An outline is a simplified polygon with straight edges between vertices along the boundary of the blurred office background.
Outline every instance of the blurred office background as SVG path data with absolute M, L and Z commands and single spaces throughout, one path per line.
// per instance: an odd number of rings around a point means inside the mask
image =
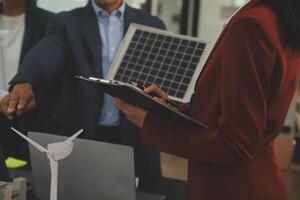
M 224 25 L 231 15 L 248 0 L 127 0 L 128 4 L 139 9 L 145 10 L 152 14 L 157 16 L 164 20 L 169 31 L 198 37 L 206 41 L 214 42 L 218 36 Z M 300 126 L 296 125 L 300 122 L 299 112 L 300 114 L 300 92 L 292 104 L 282 133 L 277 139 L 275 143 L 275 151 L 278 156 L 278 161 L 282 169 L 286 176 L 290 196 L 290 200 L 300 200 L 300 192 L 295 188 L 299 188 L 300 184 Z M 185 199 L 186 186 L 185 182 L 187 175 L 187 161 L 177 157 L 162 153 L 161 155 L 163 174 L 165 178 L 161 186 L 162 190 L 171 194 L 170 200 L 181 200 Z M 85 6 L 88 0 L 37 0 L 38 6 L 54 12 L 58 12 L 72 9 L 81 6 Z M 295 145 L 296 141 L 299 143 Z

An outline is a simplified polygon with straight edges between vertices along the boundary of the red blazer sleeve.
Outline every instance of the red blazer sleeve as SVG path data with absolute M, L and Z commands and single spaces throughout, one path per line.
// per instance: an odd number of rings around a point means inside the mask
M 220 97 L 220 103 L 221 113 L 218 124 L 212 128 L 208 129 L 195 128 L 183 123 L 166 118 L 150 112 L 146 117 L 142 133 L 143 142 L 148 146 L 159 148 L 163 151 L 193 160 L 205 163 L 228 164 L 242 164 L 240 163 L 251 161 L 262 146 L 267 120 L 268 98 L 269 85 L 276 54 L 276 50 L 262 26 L 254 17 L 245 17 L 240 19 L 230 26 L 227 32 L 222 39 L 222 53 L 220 54 L 221 66 L 212 66 L 215 67 L 221 67 L 221 73 L 219 78 L 221 78 L 220 91 L 215 91 Z M 191 109 L 195 109 L 192 105 Z

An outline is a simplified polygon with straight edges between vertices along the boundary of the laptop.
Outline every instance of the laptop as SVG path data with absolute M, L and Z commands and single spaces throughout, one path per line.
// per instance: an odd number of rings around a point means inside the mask
M 11 182 L 11 179 L 8 172 L 7 168 L 5 164 L 5 157 L 3 152 L 0 146 L 0 181 L 7 182 Z
M 135 185 L 134 162 L 133 150 L 132 147 L 95 141 L 80 139 L 75 139 L 73 151 L 66 159 L 59 161 L 58 194 L 58 200 L 132 200 L 162 200 L 166 198 L 159 195 L 140 193 L 136 194 Z M 33 146 L 29 145 L 35 194 L 38 200 L 48 200 L 50 196 L 50 166 L 46 154 L 38 151 Z M 34 132 L 29 132 L 28 136 L 35 141 L 45 147 L 50 143 L 64 141 L 67 137 Z

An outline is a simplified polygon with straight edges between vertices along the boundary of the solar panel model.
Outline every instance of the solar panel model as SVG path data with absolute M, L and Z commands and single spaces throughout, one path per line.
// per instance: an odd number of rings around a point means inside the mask
M 192 94 L 194 91 L 194 87 L 196 80 L 202 69 L 208 57 L 210 50 L 210 44 L 202 41 L 197 38 L 182 35 L 146 26 L 135 24 L 131 24 L 124 38 L 108 74 L 107 79 L 120 81 L 127 83 L 137 83 L 140 85 L 147 86 L 153 84 L 159 87 L 168 94 L 170 99 L 180 102 L 189 102 Z

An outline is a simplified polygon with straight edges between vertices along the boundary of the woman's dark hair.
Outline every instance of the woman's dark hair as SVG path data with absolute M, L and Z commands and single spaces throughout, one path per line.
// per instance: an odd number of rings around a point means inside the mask
M 300 47 L 300 0 L 266 0 L 265 2 L 268 4 L 274 9 L 278 16 L 280 21 L 281 25 L 285 31 L 286 37 L 287 35 L 287 40 L 290 46 L 295 47 L 299 49 Z

